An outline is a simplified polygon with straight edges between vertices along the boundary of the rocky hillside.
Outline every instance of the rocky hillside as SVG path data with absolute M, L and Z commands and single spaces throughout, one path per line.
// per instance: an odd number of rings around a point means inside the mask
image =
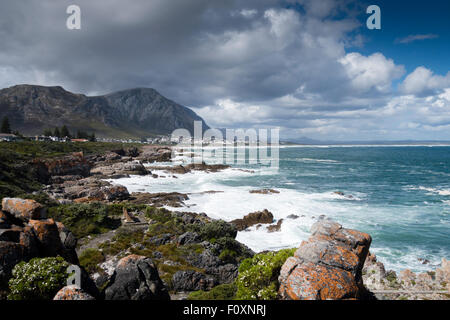
M 184 128 L 193 132 L 193 121 L 203 121 L 204 129 L 208 128 L 205 122 L 191 110 L 166 98 L 153 89 L 143 88 L 120 91 L 103 96 L 89 97 L 82 94 L 75 94 L 67 91 L 60 87 L 48 87 L 29 85 L 19 85 L 0 90 L 0 119 L 7 115 L 13 129 L 29 135 L 42 134 L 44 129 L 65 125 L 73 132 L 79 130 L 96 133 L 97 137 L 134 138 L 146 137 L 156 134 L 169 134 L 177 128 Z

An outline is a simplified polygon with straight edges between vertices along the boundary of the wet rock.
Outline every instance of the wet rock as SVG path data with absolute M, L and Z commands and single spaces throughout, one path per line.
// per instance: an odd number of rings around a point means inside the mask
M 164 167 L 158 166 L 154 166 L 148 167 L 148 169 L 153 170 L 162 170 L 169 173 L 176 174 L 184 174 L 188 173 L 192 171 L 203 171 L 209 173 L 217 172 L 231 167 L 227 165 L 215 164 L 213 164 L 209 165 L 203 162 L 204 163 L 196 164 L 198 163 L 193 163 L 186 165 L 168 166 Z
M 35 219 L 41 219 L 46 218 L 46 209 L 42 205 L 37 202 L 33 200 L 28 200 L 17 198 L 3 198 L 2 203 L 2 209 L 17 218 L 22 220 Z
M 170 300 L 170 297 L 166 288 L 160 278 L 157 270 L 151 259 L 142 256 L 134 255 L 130 255 L 120 260 L 115 270 L 110 282 L 111 284 L 105 289 L 105 300 Z
M 231 221 L 230 223 L 235 225 L 237 227 L 238 231 L 242 231 L 254 225 L 261 224 L 269 224 L 273 222 L 273 214 L 266 209 L 265 210 L 248 214 L 244 218 Z
M 55 296 L 53 300 L 95 300 L 94 297 L 93 297 L 77 286 L 73 285 L 69 286 L 67 286 L 61 289 Z
M 292 214 L 286 217 L 288 218 L 286 219 L 290 219 L 295 220 L 299 218 L 299 216 L 294 214 Z
M 304 300 L 347 299 L 356 299 L 363 298 L 366 293 L 362 280 L 362 270 L 371 242 L 371 237 L 367 234 L 357 231 L 343 228 L 338 223 L 328 220 L 321 220 L 312 226 L 311 231 L 312 236 L 307 241 L 303 241 L 295 254 L 286 261 L 281 270 L 279 278 L 280 285 L 279 294 L 284 299 Z
M 211 277 L 209 277 L 201 273 L 191 270 L 185 271 L 179 271 L 174 274 L 172 280 L 173 286 L 175 291 L 190 291 L 205 290 L 209 290 L 213 288 L 215 284 L 215 280 Z
M 284 220 L 282 219 L 281 219 L 276 223 L 278 224 L 268 226 L 267 229 L 269 233 L 278 232 L 281 230 L 281 226 Z
M 249 193 L 254 194 L 279 194 L 280 192 L 280 191 L 272 189 L 263 189 L 259 190 L 250 190 Z

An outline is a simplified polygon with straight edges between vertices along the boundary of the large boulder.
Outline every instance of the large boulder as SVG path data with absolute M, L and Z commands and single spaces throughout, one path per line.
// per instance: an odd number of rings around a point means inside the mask
M 77 240 L 77 239 L 73 233 L 61 223 L 60 222 L 56 222 L 57 227 L 59 232 L 59 236 L 61 244 L 62 255 L 67 261 L 71 261 L 73 263 L 78 262 L 78 257 L 76 252 Z
M 109 165 L 102 165 L 94 168 L 89 172 L 93 175 L 109 176 L 126 175 L 145 175 L 149 173 L 140 161 L 132 161 L 124 163 L 120 162 Z
M 251 213 L 245 216 L 241 219 L 237 219 L 230 222 L 231 223 L 235 225 L 237 227 L 238 231 L 242 231 L 254 225 L 261 224 L 270 224 L 272 223 L 274 219 L 273 214 L 266 209 L 265 210 Z
M 303 241 L 293 257 L 288 258 L 281 270 L 279 278 L 280 287 L 279 294 L 282 299 L 304 300 L 349 299 L 356 299 L 363 298 L 366 293 L 362 279 L 362 270 L 371 242 L 370 235 L 358 231 L 342 228 L 341 224 L 328 220 L 321 220 L 312 226 L 311 231 L 312 235 L 308 241 Z
M 30 220 L 27 225 L 32 229 L 36 238 L 39 256 L 44 257 L 62 256 L 65 260 L 74 264 L 78 264 L 78 260 L 76 252 L 75 253 L 76 240 L 71 232 L 65 228 L 63 224 L 57 223 L 52 219 L 48 219 L 44 220 Z M 60 236 L 61 234 L 65 240 L 63 242 Z
M 33 230 L 39 243 L 39 250 L 42 256 L 57 256 L 62 250 L 62 246 L 57 225 L 53 219 L 49 219 L 45 220 L 30 220 L 29 225 Z
M 72 200 L 76 202 L 105 201 L 125 200 L 129 198 L 130 195 L 126 187 L 119 185 L 113 185 L 109 182 L 92 177 L 88 178 L 72 180 L 65 180 L 61 183 L 48 186 L 46 191 L 55 198 Z
M 33 200 L 24 199 L 16 198 L 3 198 L 2 203 L 2 209 L 17 218 L 22 220 L 35 219 L 41 219 L 46 217 L 46 209 L 42 205 L 37 202 Z
M 141 160 L 144 162 L 152 163 L 155 162 L 168 162 L 171 160 L 172 156 L 172 151 L 169 147 L 153 146 L 146 146 L 144 147 L 143 148 L 143 152 L 139 155 L 137 159 Z
M 11 276 L 11 272 L 14 266 L 21 261 L 24 260 L 24 248 L 21 244 L 13 242 L 5 241 L 0 241 L 0 290 L 6 289 L 8 285 L 8 281 Z
M 74 153 L 71 155 L 56 159 L 44 160 L 36 160 L 32 163 L 38 170 L 39 180 L 44 183 L 48 183 L 52 176 L 80 176 L 85 177 L 89 176 L 90 170 L 93 164 L 86 158 L 85 158 L 82 152 L 78 153 Z
M 130 255 L 120 260 L 117 265 L 110 282 L 111 284 L 105 289 L 105 300 L 170 300 L 170 297 L 166 288 L 160 278 L 157 269 L 150 258 L 136 255 Z
M 96 300 L 92 296 L 87 293 L 82 289 L 75 285 L 71 285 L 69 286 L 63 287 L 55 296 L 53 300 Z

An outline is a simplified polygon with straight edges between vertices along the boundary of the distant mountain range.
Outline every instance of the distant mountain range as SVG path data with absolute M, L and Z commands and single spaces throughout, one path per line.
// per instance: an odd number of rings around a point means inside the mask
M 32 85 L 19 85 L 0 90 L 0 120 L 7 116 L 11 124 L 12 129 L 27 135 L 33 135 L 42 134 L 45 129 L 51 129 L 65 125 L 74 133 L 78 130 L 85 131 L 89 133 L 95 132 L 97 137 L 121 138 L 140 138 L 163 134 L 170 134 L 174 129 L 183 128 L 193 132 L 194 121 L 202 121 L 204 130 L 209 128 L 205 121 L 190 109 L 169 100 L 153 89 L 147 88 L 139 88 L 121 91 L 101 96 L 90 97 L 82 94 L 76 94 L 69 92 L 58 86 L 54 87 L 48 87 Z

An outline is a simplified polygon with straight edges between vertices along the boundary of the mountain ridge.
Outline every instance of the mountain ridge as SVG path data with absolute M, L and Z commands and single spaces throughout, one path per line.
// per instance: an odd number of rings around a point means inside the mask
M 14 86 L 0 90 L 0 118 L 7 116 L 11 123 L 13 130 L 18 130 L 24 134 L 32 135 L 41 134 L 44 130 L 65 125 L 72 131 L 82 130 L 95 133 L 98 137 L 113 138 L 140 138 L 162 134 L 169 134 L 174 130 L 180 128 L 186 129 L 192 133 L 194 121 L 202 121 L 204 130 L 209 128 L 205 121 L 192 110 L 165 97 L 154 88 L 136 88 L 121 90 L 104 95 L 94 96 L 73 93 L 60 86 L 44 86 L 24 84 Z

